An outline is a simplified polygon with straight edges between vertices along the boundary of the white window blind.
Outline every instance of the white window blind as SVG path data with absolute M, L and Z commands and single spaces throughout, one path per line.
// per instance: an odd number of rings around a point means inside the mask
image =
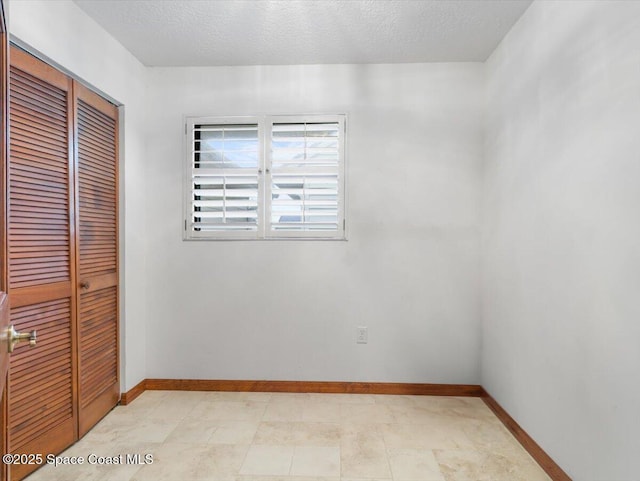
M 235 124 L 192 122 L 191 127 L 190 179 L 189 220 L 191 233 L 195 237 L 206 237 L 212 233 L 242 237 L 257 237 L 259 225 L 259 199 L 261 191 L 259 181 L 260 148 L 258 123 Z
M 344 238 L 344 116 L 272 116 L 260 118 L 188 118 L 186 127 L 188 167 L 187 171 L 185 217 L 185 239 L 310 238 Z
M 271 214 L 268 220 L 270 233 L 298 236 L 302 234 L 315 236 L 339 231 L 341 219 L 341 187 L 340 122 L 275 122 L 271 124 L 271 158 L 270 181 L 267 193 L 271 202 Z

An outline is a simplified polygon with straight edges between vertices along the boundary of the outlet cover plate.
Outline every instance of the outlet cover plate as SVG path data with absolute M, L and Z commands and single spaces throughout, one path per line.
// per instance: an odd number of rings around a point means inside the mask
M 356 329 L 356 342 L 359 344 L 367 344 L 368 342 L 368 327 L 362 326 L 358 326 Z

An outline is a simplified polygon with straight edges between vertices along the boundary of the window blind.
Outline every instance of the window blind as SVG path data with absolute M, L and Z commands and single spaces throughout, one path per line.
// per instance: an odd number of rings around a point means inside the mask
M 243 233 L 256 233 L 259 225 L 259 137 L 257 124 L 194 124 L 192 130 L 191 198 L 190 203 L 191 231 L 195 233 L 218 232 L 232 232 L 236 235 Z
M 270 152 L 271 162 L 269 189 L 268 193 L 271 203 L 269 229 L 272 233 L 300 232 L 315 233 L 340 231 L 340 183 L 341 171 L 340 126 L 339 122 L 310 122 L 278 123 L 274 122 L 271 126 Z
M 194 117 L 186 119 L 187 159 L 185 181 L 185 239 L 309 238 L 344 239 L 344 171 L 344 115 L 306 115 L 299 116 L 227 117 Z

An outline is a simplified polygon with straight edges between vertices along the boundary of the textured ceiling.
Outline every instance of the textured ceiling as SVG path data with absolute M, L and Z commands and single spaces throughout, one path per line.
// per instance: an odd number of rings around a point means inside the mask
M 188 66 L 359 63 L 438 62 L 443 61 L 484 61 L 532 1 L 530 0 L 172 0 L 74 0 L 78 5 L 117 39 L 143 63 L 150 66 Z

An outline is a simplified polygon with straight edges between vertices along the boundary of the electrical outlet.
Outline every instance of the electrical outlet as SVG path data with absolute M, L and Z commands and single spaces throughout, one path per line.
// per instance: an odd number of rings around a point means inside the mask
M 368 327 L 360 326 L 356 328 L 356 342 L 359 344 L 367 344 L 368 340 Z

